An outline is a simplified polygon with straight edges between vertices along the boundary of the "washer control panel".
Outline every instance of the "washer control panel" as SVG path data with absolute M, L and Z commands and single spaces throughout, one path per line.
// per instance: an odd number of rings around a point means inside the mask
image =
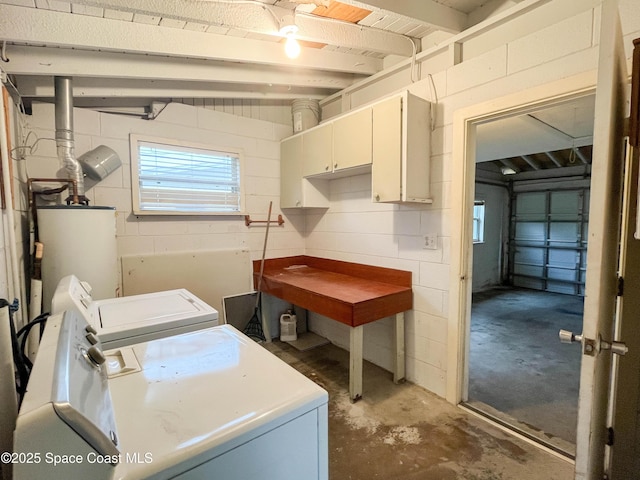
M 53 391 L 52 403 L 57 415 L 101 455 L 117 456 L 119 452 L 117 446 L 117 433 L 105 362 L 106 358 L 99 338 L 95 331 L 77 311 L 72 310 L 64 313 L 61 322 L 54 366 Z

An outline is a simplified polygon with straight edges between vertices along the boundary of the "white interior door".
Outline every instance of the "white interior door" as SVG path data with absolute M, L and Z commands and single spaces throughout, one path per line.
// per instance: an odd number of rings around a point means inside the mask
M 634 238 L 634 230 L 637 213 L 639 162 L 640 151 L 636 148 L 627 152 L 621 243 L 620 274 L 624 280 L 623 295 L 618 298 L 618 325 L 615 332 L 615 339 L 623 342 L 629 350 L 623 357 L 613 358 L 616 379 L 612 387 L 613 391 L 622 393 L 612 396 L 611 419 L 614 440 L 606 458 L 605 469 L 611 479 L 636 478 L 640 469 L 640 410 L 639 406 L 640 388 L 640 337 L 637 333 L 637 320 L 640 316 L 640 297 L 635 289 L 640 283 L 640 241 Z
M 604 0 L 602 5 L 598 75 L 596 92 L 590 217 L 582 347 L 583 355 L 581 366 L 576 449 L 576 479 L 601 480 L 604 474 L 604 458 L 607 439 L 607 410 L 612 368 L 611 351 L 603 349 L 599 339 L 610 341 L 613 337 L 616 306 L 618 245 L 620 228 L 623 152 L 623 123 L 625 108 L 625 85 L 627 81 L 626 62 L 622 41 L 617 0 Z

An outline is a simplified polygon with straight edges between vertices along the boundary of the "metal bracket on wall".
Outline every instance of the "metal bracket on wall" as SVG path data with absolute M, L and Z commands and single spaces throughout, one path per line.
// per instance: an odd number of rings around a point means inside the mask
M 263 224 L 272 223 L 276 223 L 279 225 L 277 226 L 282 226 L 285 222 L 281 214 L 279 214 L 277 220 L 252 220 L 248 214 L 244 216 L 245 220 L 245 224 L 248 228 L 251 224 L 258 223 Z

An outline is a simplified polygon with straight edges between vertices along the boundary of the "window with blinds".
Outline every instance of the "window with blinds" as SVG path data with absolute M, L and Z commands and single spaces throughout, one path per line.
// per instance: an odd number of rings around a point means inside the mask
M 473 218 L 473 243 L 484 243 L 484 234 L 485 212 L 485 201 L 476 200 L 474 203 Z
M 213 149 L 199 145 L 189 145 L 184 142 L 131 135 L 132 171 L 132 191 L 135 214 L 237 214 L 243 211 L 243 200 L 241 180 L 241 156 L 239 152 Z

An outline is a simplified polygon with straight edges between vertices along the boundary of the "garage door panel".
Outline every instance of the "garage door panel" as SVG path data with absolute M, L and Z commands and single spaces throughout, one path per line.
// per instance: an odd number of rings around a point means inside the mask
M 551 280 L 547 282 L 546 290 L 551 292 L 564 294 L 575 295 L 576 293 L 574 285 L 570 285 L 566 283 L 560 282 L 555 282 Z
M 576 272 L 576 268 L 579 268 L 579 257 L 578 253 L 574 250 L 558 249 L 550 249 L 548 257 L 548 265 L 553 266 L 567 268 L 571 268 L 574 274 L 574 279 Z
M 569 294 L 583 295 L 586 266 L 586 242 L 588 238 L 588 208 L 589 192 L 586 187 L 573 190 L 530 192 L 517 192 L 514 200 L 510 244 L 510 277 L 514 285 L 537 289 Z
M 528 243 L 534 242 L 535 243 L 544 244 L 546 237 L 546 225 L 542 222 L 523 222 L 517 224 L 516 227 L 515 238 L 517 242 Z
M 541 248 L 527 247 L 520 247 L 517 251 L 515 257 L 515 264 L 533 264 L 542 266 L 545 262 L 545 249 Z
M 534 193 L 519 193 L 516 202 L 517 215 L 524 220 L 530 221 L 535 220 L 544 220 L 546 215 L 546 193 L 542 192 L 536 192 Z
M 582 195 L 580 191 L 561 191 L 557 192 L 551 192 L 550 197 L 550 215 L 562 214 L 568 216 L 576 216 L 582 211 Z
M 567 223 L 569 222 L 555 223 L 551 222 L 549 228 L 549 245 L 558 246 L 564 245 L 569 246 L 578 246 L 580 242 L 580 225 L 577 223 Z

